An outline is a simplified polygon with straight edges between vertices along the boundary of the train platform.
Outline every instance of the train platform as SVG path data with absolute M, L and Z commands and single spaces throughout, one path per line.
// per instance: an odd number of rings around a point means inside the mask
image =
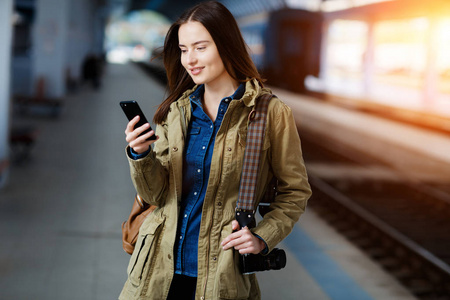
M 164 94 L 164 88 L 132 65 L 108 65 L 101 89 L 93 90 L 88 87 L 81 87 L 77 93 L 66 97 L 63 111 L 58 119 L 23 117 L 14 117 L 15 121 L 36 126 L 40 133 L 29 160 L 20 164 L 12 166 L 8 185 L 0 191 L 0 263 L 0 299 L 92 300 L 117 299 L 126 277 L 126 269 L 129 257 L 121 248 L 121 223 L 128 216 L 133 200 L 134 192 L 124 151 L 125 146 L 124 133 L 126 120 L 119 106 L 119 101 L 130 99 L 138 100 L 147 115 L 152 115 Z M 288 261 L 286 268 L 280 271 L 260 272 L 258 276 L 264 299 L 304 299 L 308 300 L 345 299 L 369 300 L 376 299 L 408 300 L 415 298 L 390 275 L 318 217 L 313 210 L 307 210 L 291 234 L 280 246 L 287 251 Z M 311 115 L 301 115 L 307 110 L 301 108 L 299 122 L 312 127 L 316 126 Z M 299 97 L 277 89 L 275 93 L 287 102 L 296 101 Z M 346 124 L 350 121 L 344 116 L 341 124 Z M 332 125 L 323 123 L 324 131 Z
M 448 133 L 398 121 L 378 115 L 357 110 L 349 109 L 332 101 L 324 101 L 305 95 L 300 95 L 283 90 L 274 87 L 273 92 L 292 108 L 301 134 L 314 135 L 315 139 L 321 139 L 326 140 L 330 147 L 349 149 L 371 156 L 388 167 L 384 168 L 379 167 L 362 169 L 336 165 L 309 165 L 309 171 L 314 173 L 321 177 L 364 176 L 394 180 L 400 176 L 410 180 L 437 184 L 448 183 L 450 176 L 450 142 Z M 390 110 L 396 110 L 393 105 Z M 443 117 L 436 115 L 436 119 Z

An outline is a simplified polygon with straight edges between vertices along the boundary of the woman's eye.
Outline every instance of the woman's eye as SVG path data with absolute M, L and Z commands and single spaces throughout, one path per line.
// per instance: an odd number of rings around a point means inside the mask
M 185 49 L 180 49 L 181 53 L 186 53 L 188 51 Z
M 197 50 L 202 51 L 207 47 L 198 47 Z

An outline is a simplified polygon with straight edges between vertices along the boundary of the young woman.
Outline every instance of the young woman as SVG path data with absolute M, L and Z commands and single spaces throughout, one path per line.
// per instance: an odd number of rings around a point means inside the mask
M 144 200 L 158 207 L 143 223 L 128 269 L 128 278 L 119 299 L 261 299 L 255 275 L 242 275 L 238 268 L 239 253 L 266 254 L 288 235 L 305 208 L 310 191 L 295 123 L 290 108 L 275 97 L 270 100 L 257 185 L 257 199 L 261 199 L 266 186 L 275 175 L 278 180 L 277 196 L 263 220 L 253 228 L 240 228 L 234 217 L 246 142 L 248 117 L 258 97 L 271 91 L 263 87 L 262 80 L 250 58 L 236 22 L 231 13 L 220 3 L 214 1 L 200 3 L 186 12 L 171 26 L 166 37 L 163 53 L 169 88 L 168 98 L 160 105 L 154 117 L 157 141 L 146 141 L 153 131 L 138 137 L 149 125 L 133 129 L 139 117 L 129 122 L 125 132 L 132 179 L 137 191 Z

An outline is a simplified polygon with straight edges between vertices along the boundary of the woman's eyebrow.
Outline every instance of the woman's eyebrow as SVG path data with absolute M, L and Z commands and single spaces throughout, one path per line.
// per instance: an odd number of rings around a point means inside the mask
M 210 41 L 208 40 L 200 40 L 202 41 L 198 41 L 191 44 L 194 46 L 201 43 L 210 43 Z M 179 47 L 186 47 L 185 45 L 181 44 L 179 44 Z

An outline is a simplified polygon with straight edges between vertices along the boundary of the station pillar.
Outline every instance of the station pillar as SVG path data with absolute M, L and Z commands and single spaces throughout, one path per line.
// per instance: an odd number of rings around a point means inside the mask
M 9 145 L 10 101 L 10 71 L 11 59 L 12 37 L 12 22 L 13 0 L 2 0 L 0 3 L 0 40 L 2 41 L 0 44 L 0 188 L 6 183 L 9 166 Z
M 65 95 L 66 91 L 65 76 L 64 70 L 66 62 L 66 57 L 68 41 L 68 33 L 70 0 L 37 0 L 36 5 L 36 18 L 33 35 L 33 56 L 32 60 L 33 80 L 33 88 L 36 88 L 36 83 L 40 80 L 43 85 L 44 92 L 46 97 L 55 98 L 59 98 Z
M 37 82 L 43 82 L 45 97 L 52 98 L 60 98 L 66 95 L 67 78 L 79 79 L 81 66 L 87 55 L 91 54 L 100 55 L 103 49 L 103 36 L 105 17 L 102 13 L 101 6 L 98 1 L 86 0 L 36 0 L 36 19 L 33 31 L 32 83 L 34 89 Z

